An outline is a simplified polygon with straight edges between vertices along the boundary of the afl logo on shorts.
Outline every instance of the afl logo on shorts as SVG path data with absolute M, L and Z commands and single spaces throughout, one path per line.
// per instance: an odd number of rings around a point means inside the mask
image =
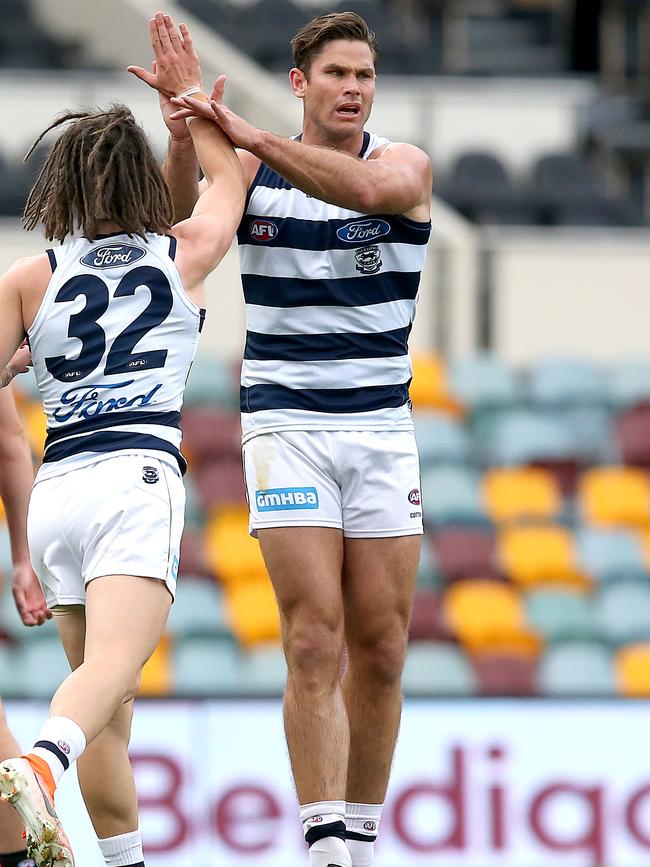
M 65 741 L 63 740 L 59 740 L 57 741 L 57 745 L 61 750 L 61 751 L 67 755 L 69 755 L 71 751 L 70 745 Z
M 146 251 L 142 248 L 125 244 L 113 244 L 96 247 L 80 259 L 80 263 L 89 267 L 99 269 L 103 269 L 128 266 L 142 258 L 146 255 Z
M 408 497 L 409 502 L 413 505 L 421 505 L 420 490 L 418 489 L 414 489 L 409 492 Z
M 364 830 L 370 833 L 374 833 L 377 829 L 377 824 L 373 821 L 368 821 L 363 824 L 363 826 Z
M 249 231 L 252 238 L 257 241 L 262 242 L 267 242 L 273 240 L 277 235 L 279 230 L 276 224 L 268 220 L 260 219 L 256 219 L 251 223 Z
M 148 484 L 155 484 L 159 479 L 159 473 L 157 469 L 153 467 L 149 466 L 143 466 L 143 472 L 142 477 L 144 482 Z

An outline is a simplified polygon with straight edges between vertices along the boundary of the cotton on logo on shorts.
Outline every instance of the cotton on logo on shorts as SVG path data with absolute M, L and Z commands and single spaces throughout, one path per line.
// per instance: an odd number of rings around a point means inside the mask
M 281 488 L 261 490 L 257 490 L 255 494 L 256 505 L 259 512 L 290 510 L 315 509 L 319 508 L 319 500 L 317 491 L 315 487 L 298 487 L 296 488 Z

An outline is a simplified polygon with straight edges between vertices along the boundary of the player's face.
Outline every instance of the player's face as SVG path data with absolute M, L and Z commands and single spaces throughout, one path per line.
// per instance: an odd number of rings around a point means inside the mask
M 362 131 L 371 111 L 375 93 L 375 69 L 371 48 L 363 41 L 341 39 L 328 42 L 313 59 L 308 76 L 295 76 L 296 70 L 292 70 L 292 82 L 295 94 L 304 100 L 305 122 L 323 131 L 329 139 L 340 140 L 356 135 Z

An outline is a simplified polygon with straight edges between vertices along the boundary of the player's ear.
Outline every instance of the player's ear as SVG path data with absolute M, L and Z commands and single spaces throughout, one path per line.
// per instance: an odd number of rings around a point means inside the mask
M 289 71 L 289 78 L 291 87 L 295 96 L 301 99 L 304 98 L 305 85 L 307 78 L 302 69 L 295 67 Z

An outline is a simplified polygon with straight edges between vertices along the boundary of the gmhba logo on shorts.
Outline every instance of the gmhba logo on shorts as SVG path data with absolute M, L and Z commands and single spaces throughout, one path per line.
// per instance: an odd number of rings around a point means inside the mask
M 261 490 L 257 490 L 255 495 L 258 511 L 263 512 L 287 510 L 317 509 L 319 505 L 318 493 L 315 487 L 298 487 L 294 488 L 281 488 Z

